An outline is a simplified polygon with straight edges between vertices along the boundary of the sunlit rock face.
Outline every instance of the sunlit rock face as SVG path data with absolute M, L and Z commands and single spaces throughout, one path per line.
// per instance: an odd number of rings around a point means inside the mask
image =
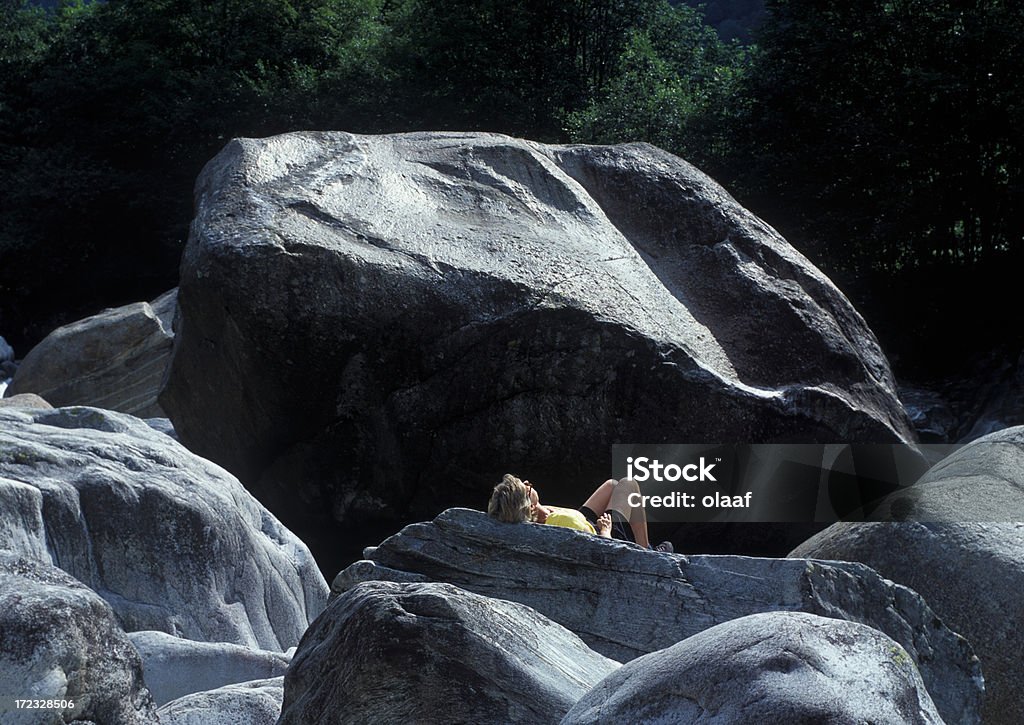
M 55 565 L 95 591 L 111 606 L 125 631 L 154 630 L 190 639 L 279 651 L 295 646 L 311 620 L 323 609 L 329 591 L 308 549 L 225 470 L 196 456 L 169 437 L 130 415 L 83 407 L 52 409 L 0 408 L 0 546 L 39 562 Z
M 909 725 L 939 725 L 943 722 L 913 662 L 901 646 L 877 630 L 856 623 L 797 612 L 769 612 L 732 620 L 704 631 L 673 646 L 635 660 L 605 678 L 586 694 L 562 720 L 562 725 L 595 725 L 606 722 L 664 722 L 724 725 L 741 722 L 842 722 L 905 723 Z
M 429 522 L 414 523 L 365 552 L 367 559 L 352 564 L 335 577 L 331 594 L 341 598 L 369 583 L 390 582 L 406 586 L 441 581 L 484 596 L 521 603 L 574 632 L 596 652 L 625 663 L 731 621 L 768 612 L 798 612 L 867 625 L 897 642 L 918 670 L 937 709 L 946 722 L 978 723 L 984 688 L 981 668 L 969 643 L 942 622 L 919 594 L 885 579 L 863 564 L 805 559 L 777 559 L 733 556 L 673 555 L 649 551 L 629 542 L 607 539 L 564 528 L 531 523 L 507 524 L 477 511 L 452 508 Z M 911 693 L 911 668 L 900 668 L 897 690 Z
M 169 362 L 173 339 L 172 324 L 176 301 L 176 289 L 151 302 L 141 302 L 111 309 L 56 329 L 31 350 L 19 366 L 9 387 L 8 395 L 35 393 L 55 406 L 85 405 L 120 411 L 143 417 L 163 417 L 156 400 Z

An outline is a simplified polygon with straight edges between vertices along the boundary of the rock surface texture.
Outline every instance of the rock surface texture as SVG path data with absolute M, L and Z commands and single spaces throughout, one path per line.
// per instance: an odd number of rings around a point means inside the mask
M 577 703 L 562 721 L 563 725 L 595 725 L 608 722 L 697 723 L 704 725 L 733 725 L 737 723 L 885 723 L 895 725 L 941 725 L 941 720 L 911 658 L 902 647 L 884 634 L 863 625 L 796 612 L 773 612 L 740 618 L 712 627 L 671 647 L 634 660 L 601 681 Z
M 120 627 L 111 608 L 92 591 L 59 569 L 6 551 L 0 551 L 0 691 L 4 699 L 0 720 L 6 725 L 57 725 L 74 720 L 119 725 L 153 723 L 154 703 L 144 683 L 139 656 Z M 62 700 L 71 702 L 70 707 L 41 710 L 16 709 L 8 698 Z
M 368 559 L 340 572 L 332 589 L 341 595 L 360 580 L 385 580 L 392 571 L 423 576 L 486 596 L 520 602 L 575 632 L 596 651 L 622 662 L 668 647 L 699 632 L 732 619 L 769 611 L 799 611 L 866 624 L 888 635 L 906 649 L 916 663 L 941 715 L 949 722 L 978 723 L 983 687 L 978 663 L 965 639 L 949 630 L 916 593 L 885 580 L 863 565 L 787 559 L 758 559 L 746 557 L 668 555 L 558 527 L 530 524 L 502 524 L 479 512 L 453 508 L 431 522 L 411 525 L 367 553 Z
M 108 310 L 57 329 L 31 350 L 19 366 L 6 394 L 33 393 L 40 395 L 55 406 L 87 405 L 129 413 L 142 417 L 164 417 L 163 413 L 156 401 L 170 358 L 173 342 L 172 324 L 176 301 L 176 290 L 172 290 L 151 303 L 142 302 Z
M 277 651 L 293 647 L 327 600 L 327 587 L 307 548 L 224 470 L 192 454 L 173 439 L 129 415 L 82 407 L 47 410 L 0 408 L 0 531 L 15 551 L 57 566 L 94 590 L 111 605 L 126 631 L 157 630 L 191 639 L 226 642 Z
M 226 686 L 181 697 L 163 706 L 157 711 L 160 725 L 274 725 L 278 722 L 283 696 L 283 676 Z
M 609 442 L 823 440 L 890 442 L 913 436 L 885 359 L 864 321 L 835 286 L 771 228 L 742 208 L 715 182 L 686 162 L 650 146 L 550 146 L 489 134 L 425 133 L 373 137 L 336 133 L 297 133 L 260 140 L 236 139 L 208 164 L 197 183 L 193 231 L 183 258 L 174 357 L 160 401 L 187 447 L 233 471 L 325 560 L 347 535 L 350 544 L 481 495 L 514 461 L 533 478 L 589 486 L 605 478 L 610 462 Z
M 222 642 L 212 643 L 181 639 L 162 632 L 146 631 L 132 633 L 128 635 L 142 659 L 146 683 L 157 705 L 160 706 L 186 695 L 219 688 L 227 685 L 283 677 L 291 657 L 283 653 L 254 649 Z
M 883 505 L 903 521 L 890 523 L 837 523 L 796 548 L 791 556 L 864 562 L 883 575 L 920 593 L 943 621 L 968 639 L 979 658 L 986 683 L 984 722 L 1007 725 L 1024 721 L 1024 600 L 1020 595 L 1024 588 L 1024 426 L 993 433 L 971 443 L 934 466 L 915 487 L 889 498 Z
M 576 635 L 526 606 L 479 596 L 446 584 L 366 582 L 334 601 L 304 636 L 286 676 L 281 724 L 379 722 L 556 723 L 588 689 L 620 665 L 590 650 Z
M 54 407 L 45 400 L 39 396 L 34 394 L 20 394 L 7 397 L 0 398 L 0 407 L 14 407 L 44 409 L 51 409 Z

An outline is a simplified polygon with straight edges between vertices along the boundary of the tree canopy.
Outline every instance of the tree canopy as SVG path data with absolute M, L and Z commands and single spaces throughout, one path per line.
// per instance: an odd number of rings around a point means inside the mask
M 962 2 L 913 0 L 768 0 L 766 19 L 753 44 L 724 43 L 695 8 L 665 0 L 569 0 L 562 2 L 475 0 L 133 0 L 98 2 L 64 0 L 46 10 L 19 0 L 0 0 L 0 331 L 11 340 L 32 342 L 57 324 L 114 304 L 154 295 L 173 285 L 191 214 L 191 187 L 203 164 L 230 138 L 316 128 L 372 133 L 428 129 L 491 130 L 548 141 L 600 142 L 650 141 L 697 163 L 783 232 L 868 309 L 890 299 L 878 291 L 903 286 L 928 295 L 924 279 L 982 279 L 1022 256 L 1021 198 L 1024 163 L 1019 135 L 1024 81 L 1018 73 L 1024 39 L 1024 5 L 1007 0 Z M 763 3 L 731 0 L 707 5 L 716 23 L 753 22 Z
M 752 100 L 745 123 L 749 143 L 743 153 L 755 162 L 744 180 L 752 190 L 778 198 L 821 243 L 842 243 L 848 248 L 836 260 L 860 266 L 874 260 L 894 267 L 926 264 L 938 260 L 974 262 L 1007 251 L 1020 240 L 1022 229 L 1014 209 L 1021 197 L 1022 145 L 1018 128 L 1023 88 L 1016 70 L 1023 56 L 1024 6 L 1013 2 L 952 3 L 913 0 L 856 3 L 791 0 L 768 3 L 772 19 L 761 36 L 758 56 L 746 90 Z M 838 228 L 849 230 L 842 240 L 825 241 Z

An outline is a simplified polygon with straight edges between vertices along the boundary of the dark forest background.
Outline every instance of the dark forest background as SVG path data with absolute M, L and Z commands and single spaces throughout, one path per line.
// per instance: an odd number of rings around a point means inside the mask
M 0 332 L 22 354 L 55 326 L 114 305 L 154 297 L 174 285 L 191 215 L 193 182 L 203 165 L 232 137 L 269 135 L 299 129 L 332 129 L 369 133 L 432 129 L 489 130 L 550 142 L 649 141 L 694 162 L 775 227 L 837 282 L 870 322 L 901 376 L 917 379 L 954 372 L 974 353 L 1024 339 L 1017 286 L 1024 259 L 1024 74 L 1024 4 L 1013 0 L 941 1 L 719 0 L 698 8 L 656 0 L 465 0 L 127 0 L 105 3 L 0 1 Z

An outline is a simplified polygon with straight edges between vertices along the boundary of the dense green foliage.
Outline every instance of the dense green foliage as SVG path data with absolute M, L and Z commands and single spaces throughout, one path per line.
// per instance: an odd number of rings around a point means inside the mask
M 850 260 L 863 267 L 862 257 L 897 266 L 927 263 L 937 258 L 974 262 L 1006 250 L 1024 231 L 1015 207 L 1020 203 L 1023 144 L 1019 132 L 1024 94 L 1018 71 L 1024 52 L 1024 6 L 1011 0 L 964 3 L 914 1 L 850 3 L 791 0 L 770 4 L 775 14 L 761 41 L 761 52 L 749 81 L 753 105 L 748 127 L 753 142 L 745 154 L 757 163 L 747 174 L 747 184 L 784 203 L 802 227 L 827 233 L 846 226 Z
M 370 133 L 442 128 L 492 130 L 549 141 L 612 142 L 646 140 L 678 153 L 709 171 L 833 275 L 862 308 L 893 320 L 932 293 L 928 280 L 960 280 L 979 287 L 1020 257 L 1024 224 L 1015 212 L 1021 200 L 1024 162 L 1019 134 L 1024 82 L 1016 71 L 1023 55 L 1024 6 L 1009 0 L 975 2 L 774 0 L 755 46 L 723 43 L 696 9 L 666 0 L 567 0 L 563 2 L 473 0 L 124 0 L 106 3 L 65 0 L 46 12 L 19 0 L 0 1 L 0 333 L 16 342 L 32 342 L 54 325 L 111 304 L 152 296 L 173 285 L 191 211 L 191 186 L 202 165 L 231 137 L 320 127 Z M 706 6 L 717 22 L 751 22 L 763 4 L 753 0 L 717 1 Z M 892 288 L 913 289 L 913 299 L 895 299 Z
M 982 0 L 970 3 L 926 0 L 871 0 L 854 4 L 836 0 L 775 0 L 744 84 L 745 114 L 735 127 L 731 182 L 753 209 L 771 209 L 770 217 L 800 249 L 818 261 L 858 303 L 889 349 L 902 349 L 916 367 L 939 368 L 963 355 L 965 348 L 1024 342 L 1024 325 L 1002 323 L 999 310 L 1016 308 L 1016 275 L 1024 256 L 1024 221 L 1018 211 L 1024 201 L 1024 139 L 1019 132 L 1024 111 L 1024 82 L 1018 70 L 1024 57 L 1024 5 L 1014 0 Z
M 685 0 L 686 4 L 692 7 L 703 8 L 707 24 L 715 29 L 720 37 L 725 40 L 738 40 L 745 43 L 750 41 L 756 31 L 764 21 L 766 13 L 764 0 Z

